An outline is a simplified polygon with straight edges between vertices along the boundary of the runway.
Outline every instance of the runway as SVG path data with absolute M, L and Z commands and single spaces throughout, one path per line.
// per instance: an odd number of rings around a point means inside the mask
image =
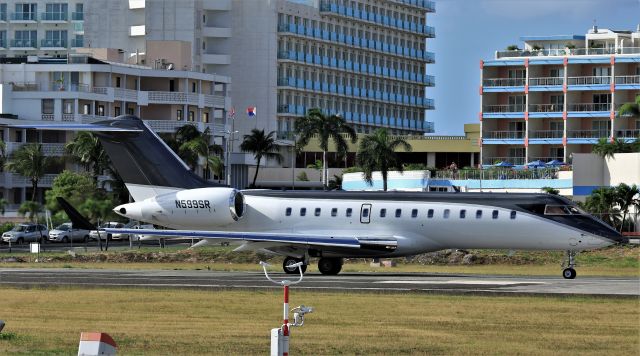
M 487 295 L 566 295 L 640 297 L 640 279 L 623 277 L 578 277 L 574 280 L 566 280 L 561 277 L 482 275 L 463 274 L 385 273 L 344 273 L 337 276 L 325 276 L 318 274 L 310 273 L 305 275 L 304 280 L 293 288 L 300 289 L 349 292 L 428 293 L 470 294 Z M 234 272 L 170 270 L 132 270 L 74 269 L 0 269 L 0 286 L 35 287 L 66 286 L 112 288 L 125 287 L 209 289 L 268 289 L 280 287 L 267 281 L 263 273 L 253 272 Z M 274 278 L 296 280 L 295 276 L 280 273 L 273 276 Z

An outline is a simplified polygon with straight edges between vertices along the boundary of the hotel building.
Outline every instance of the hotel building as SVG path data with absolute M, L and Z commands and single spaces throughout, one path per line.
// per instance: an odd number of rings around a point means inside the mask
M 507 161 L 517 166 L 537 159 L 548 161 L 555 159 L 571 163 L 572 153 L 590 153 L 594 144 L 601 138 L 631 141 L 638 139 L 640 132 L 640 117 L 618 116 L 618 109 L 625 103 L 632 103 L 640 93 L 640 27 L 634 31 L 617 31 L 593 28 L 585 35 L 533 36 L 520 38 L 524 43 L 524 48 L 496 52 L 495 59 L 480 62 L 481 74 L 481 105 L 479 117 L 481 124 L 481 159 L 483 165 L 490 165 L 500 161 Z

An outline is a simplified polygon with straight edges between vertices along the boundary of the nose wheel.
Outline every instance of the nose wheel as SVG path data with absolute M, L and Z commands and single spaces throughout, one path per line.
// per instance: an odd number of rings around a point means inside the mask
M 575 251 L 568 250 L 566 253 L 566 257 L 564 262 L 563 263 L 563 267 L 567 267 L 563 269 L 563 277 L 566 279 L 575 279 L 575 278 L 577 274 L 574 268 L 575 266 L 575 257 L 578 253 Z

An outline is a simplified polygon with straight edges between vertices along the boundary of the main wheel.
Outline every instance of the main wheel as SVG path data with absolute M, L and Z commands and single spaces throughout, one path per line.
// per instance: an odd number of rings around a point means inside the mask
M 563 277 L 566 279 L 573 279 L 575 278 L 577 274 L 574 268 L 567 268 L 563 270 Z
M 321 258 L 318 263 L 318 268 L 321 273 L 325 275 L 337 275 L 341 270 L 343 262 L 341 258 Z
M 285 273 L 290 274 L 298 274 L 298 267 L 289 267 L 292 265 L 302 261 L 302 259 L 300 259 L 293 257 L 288 256 L 284 259 L 283 264 L 283 269 Z M 306 271 L 307 265 L 305 264 L 304 264 L 299 267 L 301 268 L 303 275 Z

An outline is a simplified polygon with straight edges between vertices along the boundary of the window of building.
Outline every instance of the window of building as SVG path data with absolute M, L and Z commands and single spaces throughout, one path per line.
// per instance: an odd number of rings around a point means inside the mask
M 119 77 L 116 77 L 116 87 L 119 88 L 121 87 L 121 77 L 117 76 Z
M 176 112 L 176 120 L 181 121 L 183 120 L 183 113 L 182 109 L 177 109 Z
M 15 31 L 15 47 L 37 47 L 37 31 L 22 30 L 20 31 Z
M 434 210 L 433 209 L 429 209 L 427 212 L 427 217 L 429 218 L 433 218 L 434 214 Z
M 412 209 L 411 216 L 412 218 L 416 218 L 418 215 L 418 209 Z
M 291 207 L 287 207 L 285 213 L 286 216 L 291 216 L 292 210 L 292 208 Z
M 203 112 L 202 115 L 202 122 L 207 123 L 209 123 L 209 113 L 207 112 Z
M 37 3 L 16 3 L 15 6 L 16 20 L 30 20 L 35 21 L 37 17 Z
M 300 208 L 300 216 L 305 216 L 306 214 L 306 208 Z
M 105 116 L 105 106 L 103 105 L 98 105 L 97 111 L 97 115 L 100 116 Z
M 191 122 L 195 121 L 195 112 L 191 110 L 190 109 L 188 116 L 188 121 L 192 121 Z
M 195 93 L 197 88 L 197 85 L 194 81 L 192 84 L 192 92 Z
M 332 208 L 331 212 L 331 216 L 334 217 L 336 217 L 338 212 L 338 209 L 336 208 Z
M 66 114 L 73 114 L 74 112 L 74 101 L 72 100 L 63 100 L 62 104 L 63 108 L 63 113 Z
M 314 216 L 315 215 L 317 217 L 321 215 L 321 208 L 315 208 Z
M 85 115 L 90 115 L 91 113 L 91 105 L 89 104 L 83 104 L 83 109 L 82 113 Z
M 482 217 L 482 210 L 477 210 L 476 213 L 476 219 L 481 219 Z
M 450 210 L 449 209 L 445 209 L 443 212 L 443 218 L 448 219 L 450 214 Z
M 126 110 L 128 115 L 134 115 L 134 108 L 132 107 L 127 107 L 127 109 Z
M 402 210 L 400 209 L 396 209 L 395 213 L 395 217 L 398 218 L 400 218 L 402 213 Z
M 380 217 L 382 218 L 386 217 L 386 208 L 385 210 L 384 208 L 380 210 Z
M 467 218 L 466 217 L 466 210 L 462 209 L 464 210 L 460 210 L 460 214 L 459 214 L 461 219 Z
M 515 219 L 516 217 L 516 211 L 511 211 L 510 214 L 510 219 Z
M 67 30 L 59 30 L 55 31 L 47 30 L 45 33 L 45 40 L 43 44 L 44 47 L 67 47 Z
M 45 12 L 43 15 L 43 20 L 67 20 L 68 4 L 60 3 L 49 3 L 45 5 Z
M 54 99 L 42 99 L 42 114 L 53 114 L 54 112 Z
M 346 217 L 351 217 L 352 215 L 352 208 L 347 208 L 346 211 Z
M 1 5 L 0 3 L 0 20 L 5 21 L 7 20 L 7 5 L 6 3 L 2 3 Z
M 115 107 L 114 108 L 114 115 L 116 116 L 120 116 L 121 114 L 121 108 L 117 106 Z

